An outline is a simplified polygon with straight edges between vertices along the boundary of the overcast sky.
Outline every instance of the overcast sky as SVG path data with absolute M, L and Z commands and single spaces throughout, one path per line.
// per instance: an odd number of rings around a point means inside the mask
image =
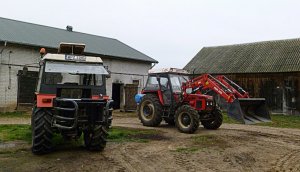
M 115 38 L 125 43 L 159 61 L 159 64 L 155 67 L 175 67 L 182 68 L 191 60 L 202 47 L 252 42 L 270 40 L 296 38 L 300 37 L 300 0 L 186 0 L 80 0 L 10 0 L 1 2 L 0 16 L 2 17 L 35 23 L 65 29 L 66 25 L 73 25 L 73 30 L 102 36 Z

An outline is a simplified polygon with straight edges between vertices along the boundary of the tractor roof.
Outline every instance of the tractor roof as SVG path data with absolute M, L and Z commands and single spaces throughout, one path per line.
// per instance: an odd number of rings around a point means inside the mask
M 148 71 L 150 73 L 148 74 L 155 73 L 168 73 L 183 74 L 187 74 L 189 73 L 185 70 L 176 68 L 161 68 L 157 69 L 152 69 Z
M 103 63 L 102 59 L 99 57 L 90 56 L 78 55 L 61 54 L 55 54 L 47 53 L 43 58 L 43 60 L 47 60 L 60 61 L 69 61 L 85 63 Z

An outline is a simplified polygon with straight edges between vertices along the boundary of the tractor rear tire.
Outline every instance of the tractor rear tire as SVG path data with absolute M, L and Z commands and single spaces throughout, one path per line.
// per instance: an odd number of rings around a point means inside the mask
M 211 114 L 213 118 L 214 119 L 210 120 L 201 121 L 201 124 L 205 127 L 203 128 L 210 129 L 214 130 L 219 128 L 222 124 L 223 120 L 223 116 L 220 109 L 216 109 L 212 111 Z
M 108 133 L 105 126 L 99 125 L 97 125 L 92 128 L 85 131 L 84 132 L 84 140 L 86 148 L 91 151 L 101 151 L 105 148 L 106 144 L 107 141 L 106 141 L 108 134 Z
M 143 96 L 142 100 L 139 105 L 138 115 L 141 122 L 144 126 L 148 126 L 153 127 L 160 125 L 160 124 L 162 120 L 162 107 L 157 96 L 156 95 L 146 94 L 147 95 Z
M 198 129 L 199 125 L 199 115 L 197 111 L 190 106 L 188 105 L 183 105 L 176 110 L 175 117 L 175 123 L 178 130 L 183 133 L 187 133 L 189 134 L 193 133 Z
M 34 107 L 33 110 L 31 122 L 32 132 L 32 153 L 37 154 L 43 154 L 47 153 L 51 151 L 53 147 L 52 140 L 53 132 L 51 126 L 51 120 L 52 116 L 51 112 L 45 109 L 39 108 Z

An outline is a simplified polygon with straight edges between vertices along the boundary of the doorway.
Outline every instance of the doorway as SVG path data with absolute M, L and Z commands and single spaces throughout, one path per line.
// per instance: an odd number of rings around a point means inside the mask
M 117 83 L 113 83 L 112 86 L 112 99 L 114 100 L 113 107 L 115 109 L 120 109 L 121 97 L 121 86 L 124 84 Z
M 34 94 L 36 86 L 38 79 L 38 72 L 32 71 L 28 71 L 26 75 L 21 75 L 22 71 L 18 71 L 18 90 L 17 101 L 18 107 L 21 106 L 28 105 L 32 106 L 32 105 L 34 101 Z

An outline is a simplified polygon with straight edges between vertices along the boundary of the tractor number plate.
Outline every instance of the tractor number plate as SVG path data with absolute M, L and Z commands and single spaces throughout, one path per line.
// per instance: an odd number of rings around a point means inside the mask
M 65 55 L 65 60 L 78 61 L 86 61 L 86 57 L 84 56 L 69 55 Z

